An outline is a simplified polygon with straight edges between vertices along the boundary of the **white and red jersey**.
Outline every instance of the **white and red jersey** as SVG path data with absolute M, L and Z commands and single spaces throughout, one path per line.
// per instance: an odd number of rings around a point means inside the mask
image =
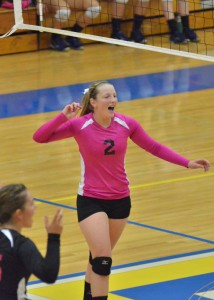
M 81 177 L 79 185 L 78 194 L 90 197 L 107 200 L 120 199 L 129 196 L 129 183 L 125 168 L 125 159 L 128 137 L 136 144 L 145 150 L 158 157 L 172 163 L 186 167 L 188 166 L 189 160 L 180 155 L 167 147 L 159 143 L 149 136 L 141 126 L 141 125 L 132 118 L 118 113 L 115 113 L 109 128 L 105 128 L 99 125 L 94 119 L 92 112 L 83 116 L 68 120 L 65 115 L 61 113 L 53 119 L 42 126 L 36 131 L 33 137 L 36 142 L 42 143 L 46 143 L 72 137 L 75 139 L 78 144 L 81 158 Z

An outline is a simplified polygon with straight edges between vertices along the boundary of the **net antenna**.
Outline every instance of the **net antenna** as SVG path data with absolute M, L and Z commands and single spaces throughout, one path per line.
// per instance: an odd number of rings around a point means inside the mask
M 76 37 L 82 39 L 87 39 L 93 41 L 122 46 L 151 51 L 160 53 L 173 55 L 183 57 L 200 60 L 211 62 L 214 62 L 214 56 L 212 56 L 196 53 L 190 52 L 188 49 L 187 51 L 177 50 L 169 48 L 149 45 L 142 44 L 129 41 L 124 41 L 116 39 L 95 35 L 88 34 L 84 33 L 71 31 L 64 29 L 59 29 L 47 27 L 43 26 L 43 9 L 42 0 L 38 0 L 39 8 L 39 15 L 40 25 L 25 24 L 23 18 L 23 12 L 21 0 L 13 0 L 14 8 L 15 25 L 11 29 L 11 30 L 2 36 L 0 38 L 8 37 L 16 31 L 19 30 L 28 30 L 42 32 L 54 33 L 67 36 Z M 212 46 L 214 50 L 214 45 L 212 45 Z

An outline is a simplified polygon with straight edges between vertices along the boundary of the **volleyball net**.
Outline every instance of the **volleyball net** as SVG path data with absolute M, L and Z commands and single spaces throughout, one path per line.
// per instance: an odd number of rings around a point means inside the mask
M 31 5 L 36 7 L 37 15 L 37 23 L 32 25 L 29 16 L 30 12 L 29 8 L 24 8 L 22 0 L 13 0 L 14 24 L 10 31 L 1 37 L 6 37 L 16 33 L 17 30 L 25 30 L 36 31 L 39 33 L 47 33 L 73 37 L 84 40 L 117 45 L 150 51 L 197 59 L 214 62 L 214 0 L 177 0 L 176 3 L 171 0 L 161 0 L 159 4 L 157 0 L 152 0 L 147 3 L 146 0 L 140 0 L 136 1 L 130 0 L 97 1 L 95 5 L 79 11 L 78 0 L 76 7 L 69 7 L 69 1 L 59 0 L 39 0 Z M 176 43 L 170 40 L 170 33 L 168 29 L 167 12 L 169 18 L 172 13 L 176 13 L 179 9 L 179 5 L 185 9 L 190 11 L 188 21 L 191 27 L 197 35 L 197 41 L 188 41 Z M 142 10 L 144 6 L 144 20 L 141 28 L 147 41 L 147 44 L 139 42 L 114 38 L 111 36 L 113 19 L 121 18 L 121 29 L 128 37 L 134 22 L 133 18 L 138 8 Z M 113 4 L 118 6 L 118 15 L 121 6 L 125 5 L 125 12 L 122 16 L 113 14 L 112 9 Z M 84 28 L 81 32 L 73 31 L 72 29 L 77 20 L 81 20 L 79 24 Z M 176 21 L 177 31 L 183 30 L 180 26 L 181 19 L 179 13 Z M 85 1 L 79 1 L 80 4 Z

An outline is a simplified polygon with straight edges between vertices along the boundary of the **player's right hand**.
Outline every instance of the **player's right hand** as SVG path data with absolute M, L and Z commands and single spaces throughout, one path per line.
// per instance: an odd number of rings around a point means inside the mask
M 63 114 L 68 118 L 66 119 L 71 119 L 75 117 L 81 109 L 82 108 L 80 104 L 76 102 L 74 102 L 70 104 L 65 106 L 65 107 L 62 112 L 63 112 Z
M 50 219 L 46 216 L 45 217 L 45 226 L 47 233 L 57 234 L 61 234 L 63 230 L 62 217 L 63 219 L 63 211 L 64 210 L 61 209 L 57 210 L 52 220 L 48 220 Z

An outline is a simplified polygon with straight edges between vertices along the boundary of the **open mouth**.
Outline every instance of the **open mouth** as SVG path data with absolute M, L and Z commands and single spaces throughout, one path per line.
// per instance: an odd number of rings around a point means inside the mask
M 108 110 L 113 111 L 114 111 L 114 107 L 108 107 Z

